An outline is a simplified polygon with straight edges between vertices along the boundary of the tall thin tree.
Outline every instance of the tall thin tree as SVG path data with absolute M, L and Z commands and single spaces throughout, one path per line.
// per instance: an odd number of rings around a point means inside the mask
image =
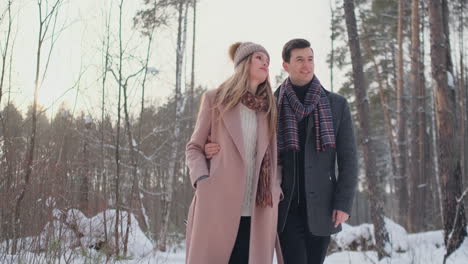
M 1 54 L 1 61 L 0 82 L 0 106 L 2 101 L 2 96 L 4 92 L 4 85 L 5 81 L 6 69 L 8 57 L 10 46 L 10 41 L 12 30 L 12 25 L 13 21 L 11 9 L 12 7 L 12 0 L 8 0 L 7 9 L 8 16 L 8 20 L 7 23 L 8 23 L 5 40 L 4 47 L 0 42 Z
M 349 46 L 351 52 L 351 56 L 353 72 L 354 88 L 358 110 L 362 147 L 365 166 L 367 187 L 371 209 L 371 216 L 374 228 L 376 243 L 376 248 L 379 259 L 389 255 L 388 249 L 389 237 L 385 226 L 382 194 L 384 194 L 383 187 L 378 181 L 375 167 L 374 142 L 370 135 L 370 130 L 369 103 L 367 95 L 367 86 L 364 79 L 362 59 L 356 20 L 354 10 L 354 0 L 344 0 L 343 4 L 345 13 L 346 24 Z
M 420 24 L 419 6 L 420 0 L 412 0 L 411 31 L 411 80 L 412 94 L 411 137 L 411 145 L 410 174 L 409 181 L 410 179 L 411 195 L 409 201 L 409 208 L 408 229 L 412 232 L 417 232 L 424 228 L 425 223 L 424 219 L 425 209 L 426 194 L 429 186 L 424 176 L 425 150 L 425 133 L 426 127 L 424 105 L 425 94 L 424 87 L 421 78 L 421 66 Z
M 462 243 L 466 234 L 466 222 L 463 199 L 460 199 L 462 186 L 461 175 L 460 158 L 456 140 L 456 123 L 455 100 L 453 90 L 448 85 L 448 76 L 450 72 L 450 66 L 447 59 L 448 55 L 447 37 L 448 35 L 444 26 L 443 4 L 444 0 L 429 0 L 429 15 L 431 38 L 431 55 L 432 75 L 435 83 L 436 95 L 436 112 L 438 143 L 439 169 L 442 187 L 444 208 L 443 206 L 444 234 L 444 240 L 446 247 L 446 254 L 444 260 L 444 264 L 447 259 Z
M 463 174 L 463 179 L 468 179 L 467 170 L 467 162 L 468 162 L 466 150 L 466 146 L 467 142 L 466 137 L 466 103 L 465 80 L 465 65 L 464 58 L 465 54 L 464 45 L 464 35 L 465 21 L 464 12 L 466 0 L 461 0 L 458 2 L 459 14 L 458 34 L 459 44 L 459 72 L 460 70 L 458 81 L 458 90 L 460 114 L 459 118 L 460 122 L 460 141 L 461 163 L 461 170 Z
M 197 13 L 196 8 L 197 4 L 197 0 L 193 0 L 193 19 L 192 40 L 192 59 L 191 74 L 190 95 L 190 101 L 189 105 L 190 109 L 190 113 L 191 121 L 189 127 L 189 131 L 192 131 L 193 123 L 192 118 L 194 118 L 194 100 L 195 78 L 195 62 L 196 40 L 196 15 Z
M 0 142 L 0 144 L 4 146 L 0 152 L 4 152 L 0 155 L 0 159 L 6 159 L 6 184 L 3 191 L 0 187 L 0 190 L 5 193 L 7 197 L 13 197 L 10 193 L 11 187 L 13 180 L 12 153 L 12 147 L 11 140 L 12 136 L 8 130 L 6 117 L 5 115 L 5 111 L 0 112 L 1 131 L 3 142 Z M 14 47 L 10 43 L 10 39 L 12 32 L 13 17 L 12 16 L 12 0 L 8 0 L 6 11 L 8 14 L 8 24 L 6 32 L 5 42 L 1 41 L 0 42 L 1 62 L 0 75 L 0 107 L 2 104 L 2 96 L 4 93 L 6 70 L 9 54 Z M 0 235 L 0 239 L 4 239 L 7 240 L 7 251 L 9 247 L 9 235 L 11 232 L 11 226 L 9 226 L 11 222 L 11 211 L 10 211 L 12 199 L 9 199 L 5 202 L 9 204 L 6 208 L 9 208 L 4 213 L 4 219 L 0 225 L 0 229 L 4 234 Z M 11 84 L 11 71 L 12 67 L 10 61 L 9 65 L 10 76 L 9 81 Z M 0 25 L 2 24 L 3 16 L 0 19 Z M 6 106 L 9 106 L 9 99 Z
M 119 232 L 120 218 L 121 199 L 120 194 L 120 172 L 121 166 L 120 147 L 121 109 L 121 98 L 123 78 L 122 70 L 123 64 L 123 56 L 122 31 L 122 20 L 123 6 L 124 0 L 120 0 L 119 9 L 119 16 L 118 35 L 119 49 L 118 78 L 117 76 L 118 84 L 118 93 L 117 116 L 116 132 L 115 143 L 115 161 L 116 165 L 115 186 L 115 217 L 114 230 L 115 248 L 115 252 L 117 256 L 120 254 L 120 236 Z
M 100 138 L 100 168 L 98 186 L 102 186 L 102 191 L 106 204 L 105 209 L 103 213 L 104 223 L 104 233 L 105 241 L 108 241 L 107 213 L 107 203 L 108 199 L 107 192 L 107 176 L 108 174 L 105 165 L 105 160 L 106 158 L 104 146 L 105 144 L 105 119 L 106 103 L 105 105 L 106 97 L 106 83 L 108 71 L 110 64 L 110 31 L 112 8 L 111 4 L 105 17 L 105 35 L 103 39 L 102 45 L 103 49 L 103 73 L 101 85 L 102 90 L 101 105 L 101 115 Z
M 408 198 L 407 170 L 407 133 L 406 122 L 407 124 L 406 115 L 407 117 L 406 108 L 406 104 L 404 88 L 404 71 L 403 48 L 403 37 L 404 15 L 404 0 L 398 0 L 398 12 L 397 35 L 397 41 L 398 45 L 397 54 L 397 122 L 398 132 L 397 136 L 398 154 L 398 160 L 397 167 L 398 169 L 396 177 L 396 185 L 398 189 L 399 203 L 399 210 L 400 222 L 402 223 L 406 222 L 405 212 L 408 212 Z
M 173 109 L 174 117 L 174 136 L 171 143 L 171 153 L 169 158 L 168 173 L 168 177 L 165 184 L 164 201 L 165 205 L 162 223 L 161 234 L 159 244 L 158 246 L 160 251 L 166 251 L 167 247 L 167 238 L 171 212 L 171 208 L 174 194 L 174 184 L 180 166 L 179 162 L 180 152 L 179 148 L 182 131 L 182 114 L 185 108 L 186 98 L 182 98 L 182 69 L 186 38 L 184 32 L 187 32 L 184 28 L 185 20 L 187 19 L 186 10 L 190 1 L 186 0 L 178 0 L 177 2 L 178 18 L 178 30 L 177 37 L 176 60 L 176 75 L 175 96 Z
M 31 118 L 32 122 L 31 129 L 28 141 L 28 148 L 24 160 L 24 176 L 19 193 L 16 199 L 14 213 L 14 240 L 12 249 L 12 253 L 16 255 L 17 249 L 17 239 L 21 234 L 21 225 L 20 218 L 22 203 L 28 189 L 33 168 L 34 160 L 34 156 L 36 145 L 36 138 L 38 102 L 39 90 L 47 71 L 47 67 L 54 44 L 53 36 L 57 33 L 55 32 L 56 20 L 62 0 L 56 0 L 49 8 L 47 0 L 45 3 L 41 0 L 37 0 L 38 10 L 38 24 L 39 22 L 36 56 L 34 92 L 32 111 Z M 51 44 L 44 70 L 42 67 L 43 45 L 48 37 L 53 37 L 50 41 Z M 52 30 L 49 35 L 49 30 Z M 42 72 L 42 79 L 41 76 L 41 70 Z

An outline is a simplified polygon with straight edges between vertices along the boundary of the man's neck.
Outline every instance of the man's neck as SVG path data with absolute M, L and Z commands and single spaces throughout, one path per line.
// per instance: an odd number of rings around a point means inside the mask
M 312 79 L 304 82 L 302 81 L 295 81 L 290 79 L 291 81 L 291 83 L 293 86 L 300 87 L 304 86 L 308 84 L 312 81 Z
M 308 85 L 313 80 L 310 80 L 306 82 L 295 82 L 291 80 L 291 83 L 293 87 L 303 87 Z

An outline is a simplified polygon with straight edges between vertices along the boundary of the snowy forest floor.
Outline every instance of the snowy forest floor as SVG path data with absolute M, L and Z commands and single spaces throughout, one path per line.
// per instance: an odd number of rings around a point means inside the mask
M 159 252 L 154 250 L 154 243 L 139 229 L 136 219 L 132 216 L 128 246 L 128 257 L 114 258 L 107 258 L 105 245 L 99 250 L 93 249 L 104 237 L 104 213 L 99 214 L 92 218 L 86 218 L 79 210 L 70 210 L 66 213 L 56 210 L 55 215 L 55 220 L 46 225 L 43 232 L 37 237 L 31 237 L 21 240 L 22 249 L 20 254 L 12 255 L 5 254 L 6 242 L 0 244 L 0 263 L 118 263 L 127 264 L 140 263 L 163 264 L 183 264 L 185 257 L 184 244 L 173 247 L 167 252 Z M 391 242 L 388 246 L 388 251 L 392 252 L 390 257 L 378 261 L 376 252 L 372 250 L 374 244 L 373 227 L 370 223 L 357 226 L 343 225 L 343 231 L 334 236 L 330 247 L 333 252 L 326 259 L 325 264 L 352 264 L 391 264 L 442 264 L 445 252 L 442 230 L 412 234 L 407 234 L 403 228 L 389 219 L 386 219 L 386 226 L 389 233 Z M 468 240 L 467 238 L 460 248 L 448 259 L 447 264 L 468 264 Z M 109 230 L 113 225 L 115 211 L 109 209 L 106 213 L 106 223 Z M 121 230 L 126 230 L 126 221 L 122 222 Z

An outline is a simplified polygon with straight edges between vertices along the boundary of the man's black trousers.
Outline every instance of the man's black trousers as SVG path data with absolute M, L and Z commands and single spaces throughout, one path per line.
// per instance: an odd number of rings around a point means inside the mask
M 330 240 L 330 236 L 315 236 L 310 233 L 307 227 L 307 218 L 303 210 L 294 210 L 289 212 L 285 227 L 283 231 L 279 236 L 283 255 L 285 264 L 322 264 L 325 258 Z

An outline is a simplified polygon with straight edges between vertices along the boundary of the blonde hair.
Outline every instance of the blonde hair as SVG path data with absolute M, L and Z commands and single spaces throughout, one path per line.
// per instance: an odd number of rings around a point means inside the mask
M 234 74 L 221 84 L 217 91 L 214 104 L 214 108 L 219 111 L 221 105 L 224 105 L 224 110 L 220 112 L 219 119 L 224 115 L 224 113 L 236 106 L 240 101 L 249 88 L 249 75 L 250 65 L 253 55 L 251 54 L 241 62 L 235 68 Z M 275 99 L 272 92 L 270 81 L 267 75 L 267 79 L 257 87 L 256 95 L 260 95 L 266 92 L 266 96 L 268 104 L 267 116 L 269 125 L 270 137 L 274 136 L 276 134 L 277 114 Z

